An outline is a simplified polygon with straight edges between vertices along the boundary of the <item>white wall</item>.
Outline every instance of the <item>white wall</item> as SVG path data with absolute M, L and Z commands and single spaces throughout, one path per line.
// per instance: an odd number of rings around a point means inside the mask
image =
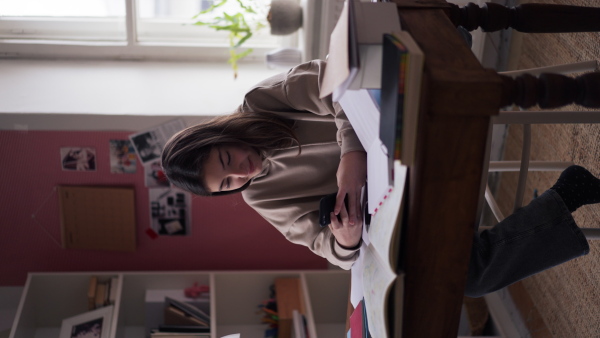
M 225 63 L 123 61 L 36 60 L 0 59 L 0 129 L 24 129 L 137 130 L 177 116 L 185 116 L 187 121 L 195 121 L 204 117 L 229 113 L 241 103 L 244 93 L 256 83 L 283 70 L 270 70 L 262 63 L 240 65 L 238 80 L 234 80 L 231 68 Z

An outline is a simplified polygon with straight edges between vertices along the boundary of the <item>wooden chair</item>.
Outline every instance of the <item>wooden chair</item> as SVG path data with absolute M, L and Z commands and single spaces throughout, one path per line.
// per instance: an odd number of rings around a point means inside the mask
M 562 162 L 530 161 L 531 135 L 531 124 L 580 123 L 600 123 L 600 111 L 567 111 L 551 110 L 529 111 L 523 109 L 519 110 L 505 110 L 492 118 L 489 135 L 494 124 L 523 124 L 523 145 L 520 161 L 489 161 L 491 142 L 491 136 L 489 137 L 485 164 L 486 168 L 485 172 L 498 172 L 519 171 L 519 176 L 513 208 L 513 212 L 522 207 L 527 176 L 529 171 L 561 171 L 574 164 L 573 162 Z M 576 63 L 499 73 L 514 78 L 527 73 L 531 76 L 540 75 L 544 73 L 568 74 L 598 70 L 598 61 L 588 61 Z M 485 176 L 482 185 L 482 193 L 495 218 L 500 221 L 505 218 L 492 194 Z M 582 230 L 588 239 L 600 239 L 600 229 L 583 228 Z M 478 215 L 482 215 L 483 201 L 480 202 Z M 482 230 L 490 227 L 479 227 Z

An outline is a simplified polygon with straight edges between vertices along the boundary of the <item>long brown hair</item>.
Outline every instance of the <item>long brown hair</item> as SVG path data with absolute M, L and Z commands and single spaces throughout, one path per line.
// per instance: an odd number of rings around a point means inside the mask
M 212 193 L 207 189 L 203 176 L 203 166 L 211 150 L 215 146 L 230 144 L 246 145 L 257 149 L 263 157 L 271 150 L 280 149 L 300 144 L 292 129 L 293 121 L 281 118 L 275 114 L 238 111 L 232 114 L 214 118 L 209 121 L 187 128 L 177 133 L 168 141 L 163 150 L 161 159 L 164 172 L 171 183 L 180 188 L 202 196 L 210 196 L 234 193 L 246 189 L 250 182 L 238 189 L 230 191 Z

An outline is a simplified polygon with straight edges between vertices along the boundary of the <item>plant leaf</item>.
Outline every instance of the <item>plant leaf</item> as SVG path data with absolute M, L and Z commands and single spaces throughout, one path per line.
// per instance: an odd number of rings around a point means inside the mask
M 212 11 L 217 8 L 225 4 L 228 0 L 221 0 L 219 3 L 211 5 L 210 7 L 200 12 L 191 18 L 193 19 L 197 18 L 200 15 L 205 14 Z
M 235 48 L 239 47 L 247 40 L 252 36 L 252 33 L 249 31 L 248 31 L 245 36 L 236 43 L 234 47 Z
M 251 13 L 256 14 L 256 12 L 253 8 L 248 5 L 249 6 L 244 5 L 243 1 L 241 0 L 237 0 L 237 1 L 241 8 L 243 8 L 247 13 Z

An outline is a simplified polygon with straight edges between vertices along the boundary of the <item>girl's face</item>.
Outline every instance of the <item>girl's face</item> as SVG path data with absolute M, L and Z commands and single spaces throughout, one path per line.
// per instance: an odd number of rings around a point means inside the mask
M 259 174 L 262 170 L 262 159 L 258 152 L 253 148 L 242 145 L 223 145 L 213 147 L 210 151 L 208 159 L 204 162 L 204 177 L 207 189 L 211 192 L 216 192 L 234 190 L 240 188 L 250 180 Z

